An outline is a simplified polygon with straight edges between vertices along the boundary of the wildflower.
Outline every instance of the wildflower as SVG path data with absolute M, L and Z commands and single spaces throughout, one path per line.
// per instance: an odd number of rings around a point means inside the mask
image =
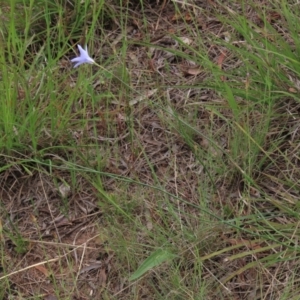
M 86 45 L 84 50 L 79 44 L 78 47 L 80 54 L 81 55 L 75 58 L 71 59 L 71 62 L 75 63 L 74 68 L 75 68 L 82 64 L 87 63 L 91 64 L 95 64 L 95 61 L 90 57 L 88 53 L 87 47 Z

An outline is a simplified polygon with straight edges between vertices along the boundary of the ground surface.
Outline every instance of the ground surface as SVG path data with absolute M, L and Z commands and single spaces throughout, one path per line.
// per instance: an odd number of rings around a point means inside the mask
M 299 4 L 259 1 L 244 4 L 239 1 L 212 1 L 145 3 L 102 4 L 89 1 L 81 5 L 63 1 L 55 6 L 49 2 L 45 7 L 51 18 L 41 17 L 27 1 L 15 5 L 2 4 L 0 18 L 7 27 L 2 33 L 1 87 L 2 99 L 0 186 L 1 214 L 0 240 L 1 246 L 0 299 L 299 299 L 298 227 L 299 223 L 299 76 L 297 37 L 299 27 L 289 19 L 299 17 Z M 90 55 L 103 67 L 84 65 L 74 70 L 70 61 L 76 54 L 76 43 L 85 44 L 87 38 Z M 27 21 L 32 20 L 32 28 L 19 31 L 19 20 L 11 18 L 22 11 Z M 16 63 L 16 53 L 23 54 Z

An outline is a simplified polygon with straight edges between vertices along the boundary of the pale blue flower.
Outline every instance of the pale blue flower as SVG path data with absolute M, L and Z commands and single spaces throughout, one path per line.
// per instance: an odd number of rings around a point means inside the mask
M 95 64 L 95 61 L 89 56 L 86 44 L 85 49 L 83 49 L 79 44 L 78 47 L 80 54 L 81 55 L 75 58 L 71 59 L 71 62 L 75 63 L 74 68 L 75 68 L 82 64 L 86 63 L 91 64 Z

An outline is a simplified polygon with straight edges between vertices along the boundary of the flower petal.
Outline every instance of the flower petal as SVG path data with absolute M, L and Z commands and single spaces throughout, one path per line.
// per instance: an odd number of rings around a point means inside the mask
M 77 62 L 81 61 L 81 58 L 80 57 L 76 57 L 76 58 L 71 59 L 71 62 Z
M 75 64 L 73 68 L 76 68 L 81 64 L 83 63 L 79 62 Z
M 80 54 L 85 54 L 83 53 L 88 51 L 86 50 L 85 50 L 80 46 L 82 45 L 78 45 L 78 47 Z

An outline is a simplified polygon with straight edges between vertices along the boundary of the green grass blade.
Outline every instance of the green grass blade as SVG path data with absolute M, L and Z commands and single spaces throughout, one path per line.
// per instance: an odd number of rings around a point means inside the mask
M 129 281 L 133 281 L 141 277 L 142 276 L 148 271 L 160 265 L 165 262 L 173 259 L 178 256 L 166 250 L 160 249 L 158 249 L 148 257 L 134 273 L 129 277 Z

